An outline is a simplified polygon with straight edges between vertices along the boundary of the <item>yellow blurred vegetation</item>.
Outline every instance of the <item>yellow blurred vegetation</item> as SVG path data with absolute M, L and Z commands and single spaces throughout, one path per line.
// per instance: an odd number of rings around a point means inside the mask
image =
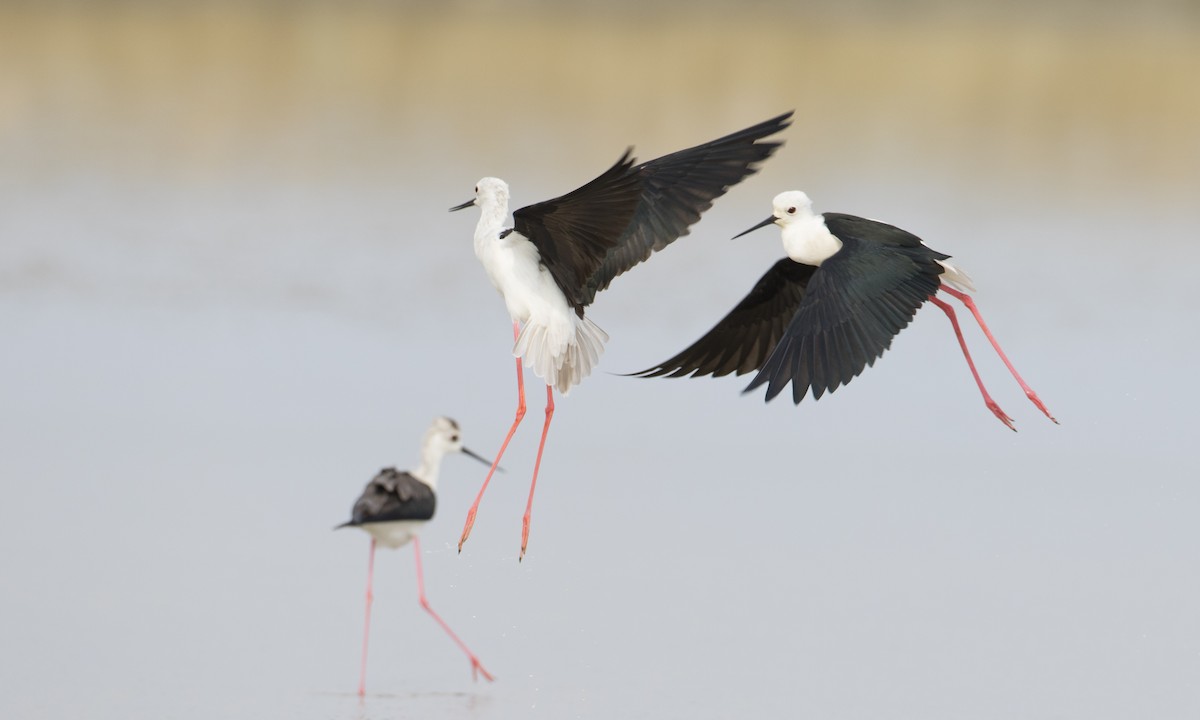
M 482 154 L 503 161 L 537 151 L 550 131 L 557 146 L 606 161 L 633 139 L 649 153 L 675 148 L 678 136 L 699 140 L 793 107 L 799 112 L 789 145 L 795 163 L 827 163 L 847 154 L 874 154 L 884 163 L 964 157 L 987 171 L 1005 172 L 1029 163 L 1066 165 L 1082 183 L 1103 174 L 1115 182 L 1196 183 L 1200 155 L 1200 48 L 1194 20 L 1082 24 L 1028 21 L 1019 16 L 997 21 L 925 18 L 903 21 L 818 17 L 765 5 L 757 12 L 574 13 L 521 5 L 510 14 L 502 4 L 468 12 L 465 5 L 265 5 L 0 5 L 0 156 L 36 177 L 83 163 L 138 174 L 208 177 L 240 168 L 250 157 L 300 174 L 380 170 L 405 158 L 432 164 L 447 153 Z

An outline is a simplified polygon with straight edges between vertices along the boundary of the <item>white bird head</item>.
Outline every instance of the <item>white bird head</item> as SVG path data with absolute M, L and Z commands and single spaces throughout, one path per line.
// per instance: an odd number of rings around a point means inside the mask
M 423 447 L 430 450 L 437 450 L 439 454 L 446 454 L 460 451 L 462 446 L 458 424 L 453 419 L 446 417 L 437 417 L 432 422 L 423 439 Z
M 446 417 L 436 417 L 424 436 L 422 444 L 422 456 L 426 463 L 436 465 L 445 454 L 460 452 L 490 466 L 491 462 L 468 449 L 462 444 L 459 426 L 453 419 Z
M 801 219 L 807 219 L 813 217 L 811 200 L 804 191 L 787 191 L 777 195 L 773 200 L 773 214 L 761 222 L 733 237 L 740 237 L 752 231 L 771 224 L 775 224 L 785 229 L 794 222 Z
M 490 177 L 484 177 L 478 181 L 475 187 L 475 195 L 471 200 L 450 208 L 450 212 L 460 210 L 473 206 L 480 206 L 484 208 L 502 207 L 506 209 L 509 199 L 509 189 L 507 183 L 498 178 Z
M 787 191 L 777 195 L 773 200 L 773 215 L 776 224 L 786 227 L 797 219 L 812 217 L 812 202 L 804 191 Z

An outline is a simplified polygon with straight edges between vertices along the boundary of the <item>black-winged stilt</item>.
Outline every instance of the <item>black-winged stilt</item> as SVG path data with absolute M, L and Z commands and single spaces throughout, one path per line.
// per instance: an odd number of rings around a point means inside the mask
M 521 357 L 548 384 L 545 418 L 523 521 L 520 558 L 526 553 L 533 497 L 548 429 L 554 412 L 554 389 L 565 394 L 592 371 L 609 336 L 584 315 L 584 309 L 617 277 L 686 233 L 713 201 L 750 174 L 783 143 L 759 141 L 788 126 L 790 112 L 728 136 L 634 166 L 630 148 L 608 171 L 567 195 L 515 210 L 513 227 L 505 228 L 509 197 L 508 185 L 500 179 L 485 176 L 475 187 L 475 197 L 450 211 L 478 205 L 482 213 L 474 234 L 474 250 L 492 282 L 503 297 L 513 324 L 518 390 L 517 414 L 491 466 L 494 471 L 526 411 Z M 489 471 L 467 517 L 458 549 L 470 534 L 480 501 L 493 473 Z
M 974 289 L 968 276 L 947 261 L 950 256 L 927 247 L 919 237 L 889 224 L 841 213 L 814 214 L 807 194 L 789 190 L 774 197 L 772 215 L 735 238 L 770 224 L 779 225 L 787 258 L 778 261 L 733 310 L 697 342 L 654 368 L 634 374 L 642 377 L 757 373 L 745 392 L 766 384 L 768 402 L 791 383 L 793 400 L 797 405 L 810 389 L 815 400 L 849 382 L 882 355 L 927 299 L 946 313 L 987 407 L 1010 429 L 1016 428 L 987 392 L 968 351 L 953 308 L 935 294 L 940 290 L 960 300 L 972 313 L 996 352 L 1030 399 L 1048 418 L 1057 423 L 1035 392 L 1023 381 L 990 332 L 968 292 Z
M 425 596 L 420 544 L 418 533 L 421 527 L 433 517 L 436 504 L 436 489 L 441 460 L 446 453 L 461 452 L 488 465 L 487 460 L 462 446 L 458 424 L 445 416 L 434 420 L 423 439 L 420 465 L 416 470 L 404 472 L 391 468 L 382 469 L 367 485 L 353 507 L 351 520 L 337 527 L 359 527 L 371 535 L 366 596 L 366 615 L 363 638 L 359 695 L 364 695 L 371 608 L 374 557 L 377 544 L 387 548 L 399 548 L 411 541 L 414 547 L 419 603 L 469 657 L 474 678 L 480 672 L 489 682 L 493 679 L 475 655 L 431 607 Z

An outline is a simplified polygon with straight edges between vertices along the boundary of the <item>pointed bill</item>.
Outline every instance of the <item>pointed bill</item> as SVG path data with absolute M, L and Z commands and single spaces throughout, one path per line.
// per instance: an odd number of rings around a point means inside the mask
M 492 463 L 487 459 L 464 447 L 461 450 L 462 453 L 490 467 Z M 497 466 L 496 470 L 500 472 L 505 472 L 502 467 Z
M 735 239 L 743 236 L 753 231 L 771 224 L 775 223 L 777 219 L 774 215 L 769 217 L 750 228 L 734 236 L 730 239 Z

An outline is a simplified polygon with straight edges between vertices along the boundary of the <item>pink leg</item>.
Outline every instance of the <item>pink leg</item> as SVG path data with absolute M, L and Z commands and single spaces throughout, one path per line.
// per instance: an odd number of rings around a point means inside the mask
M 360 677 L 360 683 L 357 694 L 361 697 L 365 695 L 365 682 L 370 620 L 373 597 L 372 587 L 373 583 L 373 564 L 376 547 L 376 540 L 371 538 L 366 593 L 366 616 L 363 638 Z
M 475 655 L 430 606 L 425 596 L 419 537 L 414 537 L 413 542 L 415 553 L 418 589 L 420 605 L 424 608 L 452 639 L 469 657 L 472 667 L 473 679 L 477 680 L 480 672 L 487 681 L 494 681 L 493 677 L 482 665 Z
M 949 319 L 972 374 L 982 395 L 988 409 L 1009 428 L 1015 431 L 1012 419 L 1003 412 L 988 393 L 979 375 L 968 350 L 953 308 L 947 303 L 935 296 L 930 296 L 930 301 L 943 310 Z
M 518 405 L 515 418 L 501 446 L 469 511 L 458 547 L 460 553 L 473 527 L 479 504 L 488 485 L 516 430 L 526 413 L 526 409 L 521 358 L 516 358 L 516 366 L 518 393 Z M 520 329 L 519 323 L 513 322 L 514 343 L 519 335 Z
M 547 385 L 547 404 L 545 410 L 545 420 L 539 446 L 527 504 L 523 519 L 523 525 L 521 547 L 519 561 L 523 559 L 527 545 L 530 525 L 532 504 L 543 452 L 549 428 L 555 409 L 552 386 Z
M 1048 410 L 1044 404 L 1028 384 L 1022 379 L 993 336 L 981 316 L 972 298 L 968 295 L 943 284 L 940 289 L 957 298 L 970 310 L 989 341 L 1005 365 L 1024 391 L 1031 402 L 1050 419 L 1057 424 L 1059 423 Z

